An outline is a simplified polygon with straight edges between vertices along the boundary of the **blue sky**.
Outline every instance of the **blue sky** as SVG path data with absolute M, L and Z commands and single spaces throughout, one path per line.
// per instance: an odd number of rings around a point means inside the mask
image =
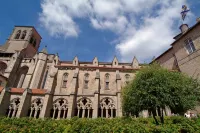
M 133 57 L 136 56 L 141 63 L 150 61 L 155 56 L 157 56 L 167 49 L 172 41 L 174 36 L 180 32 L 178 28 L 182 22 L 180 18 L 181 7 L 183 4 L 187 4 L 191 11 L 188 15 L 185 22 L 189 24 L 190 26 L 196 23 L 195 21 L 197 17 L 200 17 L 200 1 L 194 0 L 167 0 L 163 1 L 159 0 L 75 0 L 19 0 L 15 1 L 11 0 L 3 0 L 0 5 L 0 44 L 4 44 L 6 40 L 12 31 L 14 25 L 29 25 L 34 26 L 43 38 L 41 43 L 40 50 L 46 45 L 49 53 L 59 53 L 61 60 L 72 60 L 76 55 L 82 61 L 91 61 L 96 55 L 100 61 L 112 61 L 115 55 L 116 55 L 121 62 L 131 62 Z

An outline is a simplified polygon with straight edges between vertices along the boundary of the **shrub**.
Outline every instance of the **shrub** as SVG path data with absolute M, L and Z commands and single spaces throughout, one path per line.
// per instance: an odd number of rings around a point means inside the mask
M 0 120 L 0 132 L 3 133 L 39 133 L 75 133 L 176 133 L 180 132 L 195 133 L 199 133 L 200 131 L 200 118 L 194 119 L 190 119 L 182 117 L 165 117 L 165 124 L 160 125 L 156 125 L 153 119 L 154 118 L 134 118 L 126 117 L 128 118 L 123 117 L 121 118 L 107 119 L 103 118 L 91 119 L 81 119 L 75 118 L 63 120 L 41 119 L 20 118 L 20 119 L 15 118 L 11 118 L 1 117 Z

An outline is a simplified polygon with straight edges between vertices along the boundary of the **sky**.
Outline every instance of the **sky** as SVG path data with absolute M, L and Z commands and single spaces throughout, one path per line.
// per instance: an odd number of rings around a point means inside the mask
M 113 61 L 114 56 L 116 56 L 120 62 L 131 62 L 134 56 L 136 56 L 140 63 L 149 63 L 155 55 L 155 58 L 168 49 L 173 41 L 173 37 L 180 33 L 179 26 L 183 23 L 187 23 L 190 27 L 196 23 L 196 18 L 200 17 L 200 0 L 2 0 L 0 6 L 0 44 L 4 44 L 11 33 L 15 25 L 34 26 L 39 33 L 43 38 L 40 46 L 40 50 L 47 46 L 48 52 L 50 54 L 58 53 L 61 60 L 72 60 L 76 55 L 80 61 L 92 61 L 96 55 L 99 61 Z M 182 5 L 187 5 L 190 10 L 184 22 L 182 22 L 180 13 L 181 11 Z

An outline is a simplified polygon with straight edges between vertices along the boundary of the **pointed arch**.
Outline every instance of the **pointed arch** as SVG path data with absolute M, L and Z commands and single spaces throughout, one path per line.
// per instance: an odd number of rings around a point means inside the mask
M 112 118 L 116 116 L 116 107 L 113 99 L 112 99 L 108 97 L 101 99 L 100 104 L 100 110 L 99 108 L 100 112 L 100 117 L 106 117 L 107 118 L 111 117 Z
M 16 116 L 18 109 L 18 108 L 20 104 L 20 98 L 16 97 L 18 98 L 14 98 L 14 99 L 10 101 L 10 104 L 8 110 L 8 115 L 6 116 L 11 117 L 16 117 Z
M 53 110 L 52 108 L 53 114 L 50 116 L 54 119 L 60 119 L 61 118 L 65 119 L 67 117 L 68 109 L 68 101 L 67 100 L 63 98 L 58 98 L 60 99 L 55 100 L 53 104 Z
M 36 98 L 36 99 L 32 101 L 29 113 L 29 117 L 39 118 L 40 113 L 43 106 L 43 99 L 41 98 Z
M 90 99 L 85 97 L 86 98 L 82 98 L 77 101 L 77 112 L 76 116 L 78 116 L 80 118 L 85 118 L 83 117 L 88 118 L 92 118 L 93 109 L 92 108 L 92 101 Z

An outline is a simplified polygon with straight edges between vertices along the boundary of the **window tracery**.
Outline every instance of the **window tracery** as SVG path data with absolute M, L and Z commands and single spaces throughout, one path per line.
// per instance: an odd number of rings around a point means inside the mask
M 43 105 L 43 100 L 40 98 L 36 98 L 38 99 L 33 100 L 32 104 L 31 104 L 29 117 L 39 118 L 40 113 Z
M 66 99 L 62 98 L 58 99 L 53 103 L 53 111 L 52 118 L 54 119 L 58 119 L 63 118 L 64 120 L 67 116 L 68 110 L 68 103 Z
M 101 100 L 100 105 L 100 117 L 104 117 L 109 118 L 111 117 L 112 118 L 116 116 L 116 110 L 114 102 L 111 98 L 105 98 Z
M 10 104 L 8 110 L 8 117 L 16 117 L 16 116 L 20 102 L 20 98 L 16 98 L 14 99 L 10 102 Z
M 77 116 L 80 118 L 84 118 L 84 117 L 88 118 L 92 118 L 92 110 L 93 112 L 92 107 L 92 103 L 90 99 L 86 98 L 84 98 L 80 99 L 77 103 Z

